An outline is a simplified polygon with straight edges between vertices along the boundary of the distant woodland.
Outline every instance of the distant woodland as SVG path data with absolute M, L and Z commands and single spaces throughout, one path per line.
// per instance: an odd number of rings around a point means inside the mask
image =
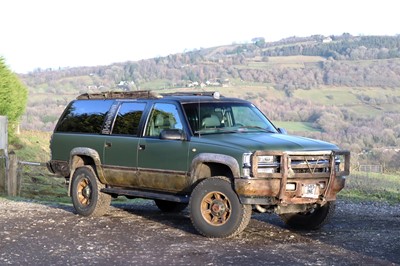
M 129 61 L 105 66 L 82 67 L 55 69 L 37 69 L 28 74 L 20 74 L 21 79 L 28 86 L 30 95 L 27 110 L 22 122 L 22 128 L 46 131 L 51 131 L 54 127 L 58 117 L 67 103 L 81 93 L 115 90 L 141 90 L 145 89 L 162 90 L 220 90 L 224 95 L 244 98 L 252 101 L 273 121 L 291 122 L 308 126 L 310 129 L 294 128 L 291 133 L 318 138 L 337 143 L 341 147 L 352 151 L 352 164 L 382 164 L 388 170 L 394 171 L 400 168 L 400 36 L 352 36 L 346 33 L 339 36 L 328 36 L 292 37 L 276 42 L 265 42 L 264 38 L 254 38 L 251 43 L 229 45 L 190 51 L 172 55 L 133 62 Z

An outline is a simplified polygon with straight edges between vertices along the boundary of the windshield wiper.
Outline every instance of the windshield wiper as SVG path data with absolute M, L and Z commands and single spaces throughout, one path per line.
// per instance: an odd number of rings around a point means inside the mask
M 235 133 L 239 132 L 242 133 L 249 132 L 253 132 L 246 129 L 261 131 L 269 133 L 278 133 L 275 131 L 270 130 L 257 126 L 239 126 L 241 127 L 231 128 L 212 128 L 202 129 L 193 133 L 198 134 L 209 134 L 228 133 Z
M 275 131 L 271 130 L 257 126 L 240 126 L 239 129 L 253 129 L 260 130 L 264 132 L 273 133 L 278 133 Z
M 205 129 L 202 129 L 193 133 L 198 134 L 205 134 L 222 133 L 236 133 L 237 131 L 238 130 L 223 128 L 209 128 Z

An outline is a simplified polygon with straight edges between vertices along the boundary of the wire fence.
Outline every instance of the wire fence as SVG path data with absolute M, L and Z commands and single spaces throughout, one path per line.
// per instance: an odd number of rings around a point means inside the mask
M 62 201 L 68 199 L 66 183 L 64 178 L 61 178 L 52 174 L 48 171 L 45 163 L 35 162 L 19 161 L 17 171 L 18 180 L 20 181 L 19 190 L 19 196 L 34 199 L 41 200 Z
M 366 172 L 379 173 L 383 173 L 383 169 L 384 170 L 382 165 L 360 165 L 359 167 L 359 171 L 362 172 Z

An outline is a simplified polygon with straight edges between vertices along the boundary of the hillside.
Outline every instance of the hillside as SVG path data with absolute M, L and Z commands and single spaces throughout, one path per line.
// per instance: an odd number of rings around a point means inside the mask
M 20 76 L 29 89 L 29 105 L 22 121 L 22 129 L 51 131 L 66 104 L 80 93 L 101 91 L 149 89 L 162 90 L 218 90 L 224 95 L 233 96 L 251 100 L 275 122 L 288 128 L 289 132 L 318 138 L 334 142 L 353 152 L 353 163 L 385 164 L 386 169 L 400 169 L 400 159 L 400 104 L 400 36 L 354 36 L 344 35 L 326 37 L 318 35 L 302 38 L 294 37 L 271 43 L 267 43 L 261 38 L 254 39 L 253 43 L 228 45 L 198 50 L 135 62 L 116 63 L 108 66 L 70 68 L 55 70 L 37 70 L 31 73 Z

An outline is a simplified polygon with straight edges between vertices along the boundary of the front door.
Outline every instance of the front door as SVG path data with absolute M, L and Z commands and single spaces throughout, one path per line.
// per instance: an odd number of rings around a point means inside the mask
M 188 180 L 187 176 L 188 166 L 188 154 L 189 142 L 186 140 L 172 140 L 160 138 L 160 133 L 164 130 L 175 130 L 180 132 L 184 132 L 181 113 L 176 105 L 169 103 L 155 103 L 152 109 L 142 138 L 140 139 L 138 151 L 138 167 L 140 183 L 145 187 L 161 191 L 177 193 L 185 191 L 188 187 Z

